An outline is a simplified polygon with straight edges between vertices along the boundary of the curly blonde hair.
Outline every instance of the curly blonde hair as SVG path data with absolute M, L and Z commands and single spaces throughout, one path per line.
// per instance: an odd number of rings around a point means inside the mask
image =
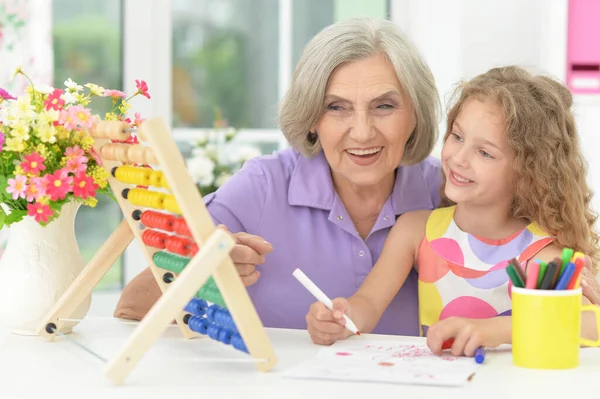
M 470 80 L 459 84 L 453 96 L 454 102 L 448 114 L 445 141 L 451 132 L 454 123 L 464 103 L 471 98 L 494 101 L 503 111 L 507 143 L 515 156 L 514 167 L 516 192 L 512 212 L 514 217 L 536 222 L 550 234 L 556 237 L 556 244 L 588 254 L 593 260 L 593 273 L 597 275 L 597 264 L 600 259 L 599 236 L 593 227 L 598 216 L 590 207 L 593 192 L 586 182 L 587 164 L 581 151 L 574 116 L 571 110 L 573 99 L 568 89 L 557 81 L 545 76 L 535 75 L 516 65 L 492 69 Z M 442 188 L 442 206 L 452 205 Z

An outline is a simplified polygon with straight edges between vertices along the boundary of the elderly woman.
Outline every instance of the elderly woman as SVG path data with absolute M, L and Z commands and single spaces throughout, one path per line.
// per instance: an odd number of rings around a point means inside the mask
M 273 155 L 251 160 L 218 191 L 204 198 L 215 223 L 224 225 L 236 236 L 238 244 L 230 253 L 265 327 L 306 328 L 306 315 L 315 298 L 291 276 L 294 269 L 301 268 L 329 297 L 347 297 L 354 293 L 377 261 L 389 230 L 399 215 L 409 211 L 435 208 L 438 204 L 442 176 L 439 161 L 428 156 L 436 143 L 439 111 L 438 95 L 432 74 L 418 51 L 393 23 L 385 20 L 355 19 L 340 22 L 325 29 L 308 43 L 296 68 L 291 86 L 280 108 L 279 126 L 292 147 Z M 413 271 L 381 319 L 373 333 L 419 335 L 417 277 Z M 150 273 L 146 271 L 129 284 L 115 313 L 117 317 L 140 319 L 160 293 Z

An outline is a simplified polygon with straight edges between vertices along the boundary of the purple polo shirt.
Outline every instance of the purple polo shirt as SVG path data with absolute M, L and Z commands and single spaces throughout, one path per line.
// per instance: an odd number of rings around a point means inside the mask
M 440 200 L 441 170 L 439 161 L 431 157 L 416 165 L 399 167 L 392 196 L 386 201 L 374 226 L 366 240 L 361 238 L 333 186 L 329 167 L 323 153 L 309 160 L 292 149 L 287 149 L 273 155 L 252 159 L 215 193 L 203 198 L 216 224 L 225 224 L 233 233 L 242 231 L 260 236 L 272 244 L 274 249 L 259 268 L 261 274 L 258 282 L 247 288 L 261 319 L 266 327 L 306 329 L 305 316 L 315 299 L 292 275 L 293 269 L 300 268 L 331 298 L 350 296 L 355 293 L 379 257 L 386 237 L 397 216 L 410 211 L 436 208 Z M 417 277 L 414 268 L 405 283 L 386 311 L 373 332 L 378 334 L 419 335 L 418 312 Z

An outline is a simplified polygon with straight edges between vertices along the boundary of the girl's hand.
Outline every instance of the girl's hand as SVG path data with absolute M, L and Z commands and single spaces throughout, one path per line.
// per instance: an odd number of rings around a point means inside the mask
M 307 329 L 310 336 L 314 343 L 321 345 L 330 345 L 339 340 L 345 339 L 352 334 L 345 326 L 344 313 L 350 316 L 351 312 L 349 302 L 344 298 L 336 298 L 332 300 L 333 304 L 333 311 L 330 310 L 320 302 L 316 302 L 312 304 L 306 317 L 307 325 Z
M 591 303 L 596 305 L 600 305 L 600 284 L 596 278 L 591 271 L 593 268 L 592 262 L 589 256 L 585 256 L 585 265 L 582 271 L 580 278 L 580 285 L 582 289 L 582 294 L 589 299 Z
M 453 340 L 450 350 L 453 355 L 458 356 L 466 356 L 473 357 L 477 349 L 481 347 L 488 348 L 494 348 L 502 344 L 511 343 L 511 334 L 512 318 L 508 316 L 497 316 L 497 317 L 485 319 L 471 319 L 456 317 L 451 317 L 440 321 L 429 328 L 427 332 L 427 345 L 432 352 L 437 355 L 441 355 L 445 342 Z

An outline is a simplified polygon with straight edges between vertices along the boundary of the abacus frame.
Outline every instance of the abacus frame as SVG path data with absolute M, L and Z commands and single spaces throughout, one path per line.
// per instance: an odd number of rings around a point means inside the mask
M 38 330 L 39 335 L 50 342 L 57 336 L 56 331 L 70 328 L 69 321 L 77 309 L 134 238 L 140 243 L 154 277 L 163 294 L 139 324 L 116 355 L 106 366 L 105 375 L 115 385 L 121 384 L 147 351 L 160 337 L 174 319 L 186 339 L 199 336 L 188 328 L 184 321 L 184 307 L 202 285 L 212 276 L 223 298 L 250 355 L 256 360 L 258 369 L 264 372 L 271 370 L 278 361 L 263 326 L 229 254 L 236 242 L 227 232 L 216 228 L 202 200 L 200 193 L 189 175 L 182 155 L 162 119 L 155 118 L 142 123 L 138 129 L 138 137 L 148 143 L 143 154 L 138 153 L 136 162 L 157 165 L 164 176 L 193 238 L 200 248 L 180 274 L 165 271 L 154 264 L 152 256 L 157 250 L 144 245 L 138 223 L 132 216 L 135 206 L 122 197 L 122 191 L 129 187 L 111 175 L 108 180 L 125 218 L 40 323 Z M 95 149 L 101 156 L 104 167 L 109 171 L 129 160 L 115 160 L 102 157 L 104 144 L 112 144 L 110 140 L 122 140 L 130 136 L 128 126 L 120 122 L 100 122 L 90 133 L 95 139 Z M 173 275 L 172 280 L 164 277 L 169 274 Z

